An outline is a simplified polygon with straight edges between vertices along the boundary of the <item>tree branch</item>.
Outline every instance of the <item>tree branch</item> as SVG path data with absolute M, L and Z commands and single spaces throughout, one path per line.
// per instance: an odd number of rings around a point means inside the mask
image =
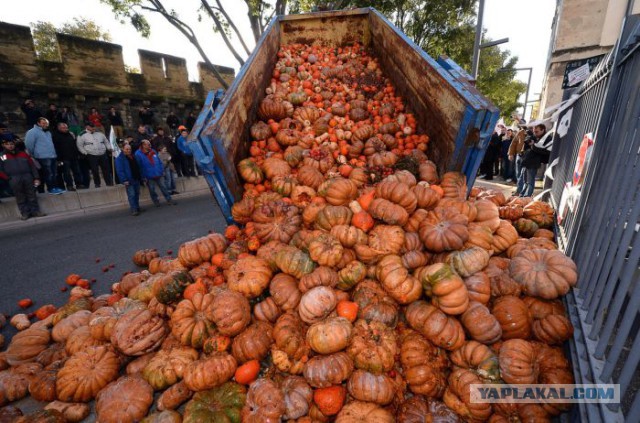
M 165 19 L 180 31 L 191 43 L 197 49 L 206 65 L 212 70 L 216 79 L 222 86 L 225 90 L 229 88 L 229 86 L 220 73 L 209 59 L 207 55 L 204 51 L 191 27 L 172 14 L 168 13 L 160 1 L 161 0 L 150 0 L 150 3 L 155 6 L 155 9 L 142 6 L 143 9 L 158 13 L 165 17 Z
M 241 66 L 244 65 L 244 60 L 231 43 L 223 27 L 221 22 L 205 0 L 201 0 L 201 2 L 213 20 L 215 25 L 223 40 L 228 49 L 229 49 Z
M 251 50 L 247 46 L 244 39 L 239 31 L 237 27 L 229 16 L 219 0 L 215 0 L 218 6 L 217 8 L 227 21 L 229 25 L 233 30 L 238 38 L 247 55 L 251 55 Z M 202 3 L 205 8 L 209 10 L 211 7 L 206 0 L 202 0 Z M 209 13 L 213 15 L 213 12 L 209 12 Z

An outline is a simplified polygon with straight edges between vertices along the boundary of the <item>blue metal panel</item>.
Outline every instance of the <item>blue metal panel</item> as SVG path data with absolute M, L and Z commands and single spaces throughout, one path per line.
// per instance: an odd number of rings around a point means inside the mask
M 202 137 L 202 133 L 206 122 L 212 118 L 215 109 L 220 102 L 224 94 L 224 90 L 209 91 L 202 111 L 198 117 L 196 123 L 188 137 L 187 144 L 193 154 L 197 164 L 203 173 L 206 180 L 211 189 L 222 212 L 229 224 L 233 223 L 231 216 L 231 210 L 234 200 L 222 173 L 215 161 L 215 154 L 211 141 L 206 137 Z

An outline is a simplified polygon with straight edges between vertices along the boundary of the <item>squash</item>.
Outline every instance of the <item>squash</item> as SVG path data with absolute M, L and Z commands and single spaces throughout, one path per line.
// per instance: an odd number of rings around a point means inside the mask
M 494 352 L 490 348 L 483 344 L 475 341 L 468 341 L 460 348 L 454 351 L 450 355 L 450 359 L 456 366 L 474 371 L 478 377 L 487 383 L 496 382 L 500 382 L 500 372 L 498 358 Z
M 184 412 L 182 423 L 194 423 L 210 421 L 229 421 L 231 422 L 240 421 L 240 413 L 246 401 L 246 394 L 247 390 L 244 386 L 231 382 L 226 382 L 220 386 L 206 391 L 197 392 L 186 406 Z
M 65 342 L 71 333 L 77 328 L 88 324 L 92 317 L 92 313 L 88 310 L 81 310 L 63 319 L 56 325 L 55 325 L 51 331 L 51 337 L 54 342 Z
M 402 373 L 408 385 L 411 392 L 433 398 L 440 398 L 445 391 L 447 380 L 447 374 L 449 366 L 449 360 L 445 351 L 435 346 L 427 340 L 424 336 L 413 330 L 408 329 L 401 334 L 400 353 L 400 361 L 403 371 Z
M 403 226 L 409 221 L 409 213 L 402 207 L 383 198 L 377 198 L 372 201 L 368 211 L 373 218 L 383 221 L 390 225 L 396 225 Z
M 94 398 L 100 390 L 110 382 L 117 378 L 120 366 L 120 360 L 117 354 L 110 348 L 106 346 L 93 346 L 80 351 L 67 360 L 62 368 L 57 374 L 56 387 L 57 397 L 60 401 L 71 402 L 87 402 Z
M 486 272 L 481 271 L 463 279 L 467 289 L 470 301 L 475 301 L 485 305 L 489 302 L 491 295 L 491 282 Z
M 459 172 L 447 172 L 442 175 L 440 183 L 440 187 L 443 189 L 445 198 L 450 198 L 465 199 L 467 193 L 466 176 Z
M 353 301 L 358 305 L 358 318 L 368 321 L 377 321 L 382 323 L 389 327 L 395 327 L 398 319 L 398 305 L 384 290 L 377 282 L 366 278 L 364 281 L 357 285 L 352 294 Z
M 256 298 L 267 288 L 272 277 L 273 273 L 269 264 L 266 260 L 252 256 L 241 258 L 237 261 L 228 269 L 224 273 L 227 284 L 229 289 L 239 292 L 248 298 Z
M 477 211 L 476 217 L 472 220 L 475 222 L 488 227 L 493 232 L 497 230 L 500 224 L 500 219 L 498 207 L 492 202 L 487 200 L 480 200 L 473 203 Z
M 162 342 L 170 330 L 162 318 L 153 315 L 149 310 L 144 309 L 142 310 L 131 310 L 121 317 L 115 325 L 111 337 L 111 342 L 114 347 L 124 354 L 131 356 L 140 356 L 156 349 Z
M 347 319 L 340 317 L 330 317 L 322 321 L 315 323 L 309 327 L 306 336 L 307 342 L 314 351 L 320 354 L 331 354 L 343 350 L 350 344 L 353 328 L 351 324 Z
M 405 315 L 410 326 L 424 336 L 435 345 L 450 351 L 460 348 L 464 344 L 465 338 L 464 331 L 461 325 L 457 319 L 449 317 L 437 308 L 423 301 L 415 301 L 406 308 Z
M 317 229 L 320 229 L 328 232 L 332 230 L 333 227 L 340 225 L 350 225 L 354 213 L 347 207 L 343 206 L 335 206 L 329 205 L 321 210 L 316 217 L 315 225 Z
M 313 399 L 320 412 L 325 416 L 332 416 L 338 413 L 343 406 L 346 398 L 346 389 L 341 386 L 333 386 L 329 387 L 316 389 L 313 395 Z
M 104 344 L 104 341 L 97 340 L 92 337 L 90 329 L 88 326 L 82 326 L 75 329 L 69 336 L 66 342 L 65 346 L 65 350 L 70 357 L 77 352 L 89 346 L 93 346 L 100 345 Z
M 308 328 L 300 318 L 297 313 L 289 312 L 279 317 L 273 329 L 274 348 L 283 352 L 289 357 L 294 360 L 300 360 L 307 357 L 310 351 L 310 347 L 306 340 L 305 336 Z
M 6 361 L 13 366 L 31 361 L 46 349 L 51 339 L 49 330 L 43 327 L 34 327 L 20 332 L 13 336 L 12 340 L 6 351 Z
M 417 395 L 408 399 L 401 404 L 398 409 L 397 418 L 397 423 L 422 423 L 430 421 L 439 422 L 459 422 L 459 417 L 453 411 L 442 402 L 430 398 L 426 398 Z
M 153 288 L 153 293 L 158 302 L 162 304 L 169 304 L 181 298 L 182 294 L 188 285 L 194 282 L 189 273 L 184 271 L 173 271 L 154 279 Z
M 484 344 L 491 344 L 498 341 L 502 338 L 502 328 L 495 316 L 490 313 L 489 309 L 482 304 L 474 301 L 471 301 L 467 310 L 462 315 L 460 319 L 463 326 L 469 334 L 471 338 Z
M 197 348 L 201 348 L 207 338 L 215 333 L 215 324 L 205 316 L 205 310 L 209 309 L 214 299 L 213 295 L 196 293 L 191 300 L 186 299 L 181 301 L 177 306 L 171 317 L 171 334 L 178 339 L 182 345 Z
M 417 278 L 409 274 L 409 271 L 402 264 L 402 259 L 396 255 L 387 255 L 376 265 L 376 276 L 387 293 L 400 304 L 408 304 L 413 302 L 420 298 L 422 289 L 420 282 Z
M 204 262 L 210 261 L 213 256 L 218 253 L 224 252 L 227 246 L 227 239 L 221 234 L 214 233 L 204 237 L 198 238 L 194 240 L 186 242 L 180 246 L 178 253 L 178 258 L 181 264 L 187 267 L 194 267 Z
M 315 356 L 305 363 L 303 372 L 305 380 L 314 388 L 321 388 L 342 383 L 344 380 L 348 379 L 354 369 L 354 365 L 353 361 L 346 352 L 339 352 L 334 354 Z
M 516 338 L 523 339 L 528 339 L 531 335 L 531 329 L 532 319 L 527 305 L 519 298 L 511 295 L 507 295 L 498 298 L 493 302 L 493 306 L 491 312 L 496 318 L 502 328 L 502 339 L 507 340 Z
M 284 396 L 285 408 L 283 419 L 296 419 L 308 414 L 314 396 L 312 390 L 304 378 L 297 376 L 288 376 L 279 384 Z
M 215 294 L 213 301 L 207 303 L 203 310 L 205 319 L 214 323 L 217 330 L 220 334 L 233 337 L 242 332 L 249 324 L 251 320 L 251 310 L 249 302 L 242 294 L 231 290 L 224 290 Z M 212 334 L 212 330 L 207 331 Z
M 400 206 L 405 209 L 408 214 L 413 213 L 418 205 L 418 201 L 416 195 L 409 185 L 401 182 L 387 181 L 380 182 L 376 187 L 376 197 L 379 198 L 385 199 Z
M 485 268 L 489 262 L 490 256 L 486 249 L 474 246 L 473 246 L 467 249 L 453 252 L 448 256 L 447 261 L 455 270 L 457 273 L 463 277 L 468 277 Z
M 149 384 L 139 377 L 133 376 L 124 376 L 119 379 L 111 383 L 98 394 L 96 401 L 96 413 L 100 422 L 111 423 L 133 423 L 142 420 L 147 413 L 153 402 L 153 390 Z
M 156 391 L 162 390 L 178 382 L 183 376 L 185 368 L 191 363 L 198 359 L 198 352 L 194 349 L 190 347 L 177 347 L 170 350 L 160 350 L 149 362 L 142 371 L 142 376 L 149 384 Z
M 424 220 L 420 222 L 418 233 L 427 250 L 437 253 L 461 249 L 469 238 L 468 223 L 468 218 L 453 209 L 444 209 L 439 207 L 427 213 Z
M 467 289 L 462 279 L 453 271 L 452 267 L 446 264 L 438 263 L 433 265 L 417 269 L 414 273 L 415 277 L 421 282 L 426 294 L 431 297 L 432 303 L 445 313 L 451 315 L 456 315 L 464 313 L 468 307 L 469 303 L 469 297 Z
M 248 158 L 239 162 L 236 167 L 241 178 L 247 182 L 254 184 L 258 184 L 262 182 L 264 178 L 263 172 L 260 168 L 252 158 Z
M 365 279 L 366 273 L 366 266 L 362 263 L 356 260 L 355 260 L 348 263 L 347 266 L 340 270 L 338 274 L 338 283 L 336 284 L 336 288 L 342 290 L 347 291 L 360 282 Z
M 482 383 L 479 377 L 469 370 L 457 367 L 455 367 L 449 376 L 448 381 L 448 386 L 444 394 L 443 399 L 444 403 L 457 414 L 467 421 L 486 421 L 492 413 L 492 407 L 490 403 L 472 403 L 470 395 L 470 385 Z
M 517 242 L 518 238 L 518 232 L 510 222 L 506 220 L 501 220 L 500 225 L 493 235 L 493 245 L 492 245 L 494 252 L 498 254 L 507 250 L 511 246 Z
M 357 400 L 376 403 L 382 405 L 389 404 L 393 399 L 396 393 L 397 388 L 393 379 L 384 374 L 377 374 L 369 373 L 363 370 L 358 369 L 353 372 L 349 379 L 347 386 L 350 395 Z
M 255 319 L 259 321 L 263 321 L 273 323 L 281 316 L 282 312 L 276 304 L 272 297 L 267 297 L 266 299 L 255 304 L 253 311 L 253 315 Z
M 359 320 L 354 324 L 353 338 L 347 350 L 348 354 L 353 358 L 355 367 L 376 374 L 385 373 L 389 371 L 393 368 L 396 354 L 397 354 L 397 342 L 394 330 L 389 328 L 383 323 L 374 321 L 370 322 L 363 320 Z
M 302 295 L 298 308 L 298 312 L 302 320 L 306 323 L 311 324 L 319 321 L 323 319 L 334 310 L 337 303 L 337 299 L 335 293 L 331 288 L 323 286 L 318 286 L 310 290 Z
M 283 201 L 271 201 L 255 208 L 252 215 L 252 221 L 254 222 L 255 232 L 261 243 L 266 243 L 270 241 L 279 241 L 284 243 L 288 243 L 296 232 L 300 230 L 302 219 L 298 207 L 292 204 L 289 204 Z
M 173 385 L 166 390 L 159 396 L 156 404 L 156 408 L 161 411 L 164 410 L 172 410 L 177 409 L 180 405 L 188 400 L 193 396 L 193 392 L 191 390 L 190 391 L 183 380 Z
M 374 403 L 358 401 L 352 401 L 344 406 L 338 415 L 335 421 L 337 423 L 365 423 L 369 422 L 384 423 L 394 423 L 395 419 L 392 413 Z
M 139 250 L 135 252 L 132 258 L 133 263 L 137 266 L 142 267 L 148 267 L 151 260 L 159 256 L 157 249 L 142 249 L 144 250 Z
M 275 256 L 275 262 L 278 268 L 283 272 L 299 279 L 313 271 L 316 265 L 311 259 L 308 254 L 294 247 L 289 246 L 281 249 Z
M 246 401 L 242 409 L 241 414 L 242 422 L 253 423 L 274 421 L 275 422 L 279 421 L 286 412 L 285 399 L 282 392 L 274 381 L 267 379 L 259 379 L 251 384 L 246 397 Z
M 322 233 L 312 239 L 308 245 L 308 251 L 311 258 L 313 260 L 322 266 L 333 267 L 339 263 L 343 255 L 343 248 L 340 242 L 335 238 L 329 234 Z
M 535 350 L 531 344 L 525 340 L 521 339 L 511 339 L 504 342 L 500 347 L 499 360 L 500 373 L 503 380 L 508 383 L 515 384 L 529 384 L 536 383 L 538 376 L 538 365 L 536 358 Z
M 233 356 L 239 364 L 252 360 L 256 360 L 260 361 L 265 358 L 269 351 L 271 346 L 274 342 L 272 334 L 272 326 L 268 323 L 261 321 L 257 321 L 250 326 L 234 338 L 231 347 Z
M 183 379 L 187 388 L 192 391 L 202 391 L 211 389 L 220 386 L 232 378 L 237 367 L 237 362 L 233 356 L 224 352 L 218 352 L 195 361 L 188 365 L 184 372 Z
M 539 201 L 532 201 L 524 207 L 523 212 L 524 218 L 529 219 L 536 223 L 540 228 L 550 228 L 553 224 L 554 211 L 551 205 L 545 202 Z
M 559 250 L 524 250 L 511 260 L 509 270 L 511 277 L 523 287 L 524 292 L 528 295 L 540 297 L 546 299 L 554 299 L 566 294 L 570 288 L 576 285 L 578 277 L 576 264 Z

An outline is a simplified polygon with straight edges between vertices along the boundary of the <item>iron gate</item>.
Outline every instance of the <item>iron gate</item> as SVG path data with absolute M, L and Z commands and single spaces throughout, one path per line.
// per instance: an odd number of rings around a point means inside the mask
M 606 56 L 580 90 L 578 99 L 560 114 L 558 123 L 570 121 L 563 136 L 556 135 L 551 160 L 558 159 L 554 169 L 550 197 L 558 213 L 557 232 L 559 245 L 577 264 L 580 274 L 579 286 L 567 296 L 568 310 L 576 330 L 570 347 L 576 383 L 620 383 L 621 404 L 581 404 L 573 409 L 572 421 L 599 422 L 638 421 L 640 417 L 640 397 L 637 393 L 639 386 L 640 339 L 638 335 L 640 302 L 640 237 L 638 233 L 640 213 L 640 99 L 640 16 L 628 16 L 618 46 Z M 582 172 L 576 174 L 576 163 L 584 158 Z M 589 156 L 587 133 L 593 141 Z

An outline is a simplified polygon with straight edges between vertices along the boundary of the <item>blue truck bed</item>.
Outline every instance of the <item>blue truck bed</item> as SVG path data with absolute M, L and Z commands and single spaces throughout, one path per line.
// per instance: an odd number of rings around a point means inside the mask
M 231 221 L 230 207 L 242 197 L 242 183 L 237 175 L 235 164 L 247 156 L 250 145 L 249 129 L 256 119 L 258 105 L 265 95 L 265 90 L 269 85 L 280 45 L 294 43 L 334 45 L 339 46 L 358 43 L 370 48 L 379 59 L 384 72 L 390 79 L 416 117 L 419 131 L 430 136 L 428 157 L 436 163 L 440 171 L 457 170 L 465 173 L 471 187 L 499 114 L 498 109 L 477 91 L 470 81 L 471 77 L 454 62 L 444 56 L 435 61 L 375 9 L 367 8 L 345 11 L 336 11 L 274 17 L 253 52 L 224 96 L 219 92 L 211 92 L 187 142 L 194 153 L 227 220 Z

